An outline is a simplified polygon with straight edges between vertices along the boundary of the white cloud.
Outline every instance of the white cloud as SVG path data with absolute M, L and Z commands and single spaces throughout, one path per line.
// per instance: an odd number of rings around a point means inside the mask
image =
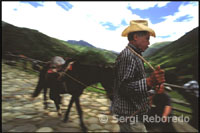
M 11 24 L 21 27 L 25 27 L 34 29 L 38 30 L 43 33 L 56 38 L 64 40 L 84 40 L 98 47 L 103 48 L 110 50 L 120 51 L 126 46 L 128 42 L 127 38 L 121 37 L 121 32 L 127 27 L 120 24 L 123 19 L 129 24 L 130 20 L 135 19 L 145 19 L 137 15 L 130 13 L 132 12 L 126 8 L 129 6 L 142 9 L 147 9 L 156 5 L 160 7 L 166 6 L 167 2 L 69 2 L 73 5 L 73 8 L 68 11 L 66 11 L 54 2 L 50 2 L 44 2 L 43 5 L 45 6 L 39 6 L 36 8 L 28 4 L 21 3 L 17 2 L 2 2 L 2 20 Z M 156 24 L 152 24 L 150 20 L 146 18 L 149 22 L 149 27 L 153 28 L 156 32 L 157 36 L 164 36 L 173 35 L 169 38 L 164 39 L 160 38 L 151 38 L 151 44 L 155 42 L 167 40 L 171 40 L 172 41 L 177 39 L 186 32 L 189 31 L 198 26 L 198 5 L 190 4 L 192 5 L 185 5 L 180 7 L 178 12 L 173 16 L 166 16 L 166 21 Z M 177 18 L 188 14 L 194 17 L 190 22 L 173 22 Z M 114 25 L 120 27 L 113 31 L 106 30 L 106 27 L 101 25 L 100 22 L 110 22 Z M 12 9 L 17 9 L 16 11 Z M 142 3 L 142 7 L 140 4 Z
M 172 16 L 166 16 L 166 21 L 164 21 L 160 23 L 153 25 L 152 24 L 153 29 L 155 29 L 157 36 L 166 36 L 170 35 L 170 37 L 166 38 L 158 38 L 152 39 L 152 42 L 169 41 L 173 41 L 178 39 L 186 33 L 199 26 L 198 21 L 199 23 L 199 19 L 198 8 L 199 8 L 196 4 L 190 3 L 192 4 L 182 5 L 180 6 L 178 12 L 177 12 Z M 192 16 L 192 18 L 190 21 L 176 22 L 175 21 L 176 19 L 187 15 Z

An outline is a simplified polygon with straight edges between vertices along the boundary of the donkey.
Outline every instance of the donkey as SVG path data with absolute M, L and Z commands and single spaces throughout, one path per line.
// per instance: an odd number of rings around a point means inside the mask
M 47 109 L 48 108 L 47 95 L 47 89 L 51 87 L 50 86 L 46 79 L 47 73 L 50 68 L 52 68 L 53 64 L 54 65 L 56 64 L 51 62 L 55 62 L 56 57 L 58 57 L 59 57 L 60 60 L 61 58 L 62 57 L 57 56 L 55 56 L 55 57 L 53 57 L 51 61 L 41 63 L 41 62 L 34 61 L 32 67 L 35 70 L 39 72 L 39 79 L 36 87 L 32 95 L 33 98 L 37 97 L 43 89 L 43 99 L 44 109 Z M 67 64 L 75 59 L 69 58 L 67 57 L 65 60 L 65 64 L 61 66 L 64 68 Z M 57 86 L 59 89 L 62 88 L 62 83 L 61 85 L 59 81 L 58 80 Z M 54 97 L 53 92 L 52 94 L 50 90 L 50 99 L 52 99 L 53 101 Z M 60 112 L 57 114 L 61 115 Z M 54 66 L 53 68 L 55 68 Z
M 75 101 L 76 106 L 79 116 L 80 120 L 80 124 L 83 131 L 87 131 L 87 129 L 83 121 L 82 115 L 82 111 L 79 98 L 80 96 L 83 92 L 86 87 L 96 83 L 100 82 L 106 91 L 109 99 L 112 100 L 113 79 L 113 69 L 110 67 L 105 67 L 92 65 L 88 65 L 80 64 L 77 60 L 69 65 L 69 62 L 64 64 L 65 68 L 67 66 L 72 69 L 68 69 L 67 72 L 62 72 L 62 76 L 58 73 L 57 72 L 53 73 L 48 73 L 48 68 L 49 66 L 43 68 L 46 69 L 40 72 L 44 72 L 42 75 L 46 72 L 46 74 L 48 78 L 46 80 L 39 82 L 41 81 L 37 82 L 40 83 L 44 82 L 42 87 L 45 89 L 50 87 L 50 98 L 55 101 L 54 102 L 56 106 L 58 112 L 60 111 L 60 107 L 59 104 L 61 103 L 61 99 L 60 94 L 64 94 L 67 93 L 72 95 L 69 105 L 64 117 L 64 122 L 67 122 L 72 105 Z M 36 87 L 35 93 L 36 91 L 37 93 L 40 87 Z M 44 91 L 45 96 L 46 95 L 46 91 Z

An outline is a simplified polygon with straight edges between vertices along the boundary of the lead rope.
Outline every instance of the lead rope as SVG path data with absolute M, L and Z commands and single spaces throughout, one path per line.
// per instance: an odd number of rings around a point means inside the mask
M 129 49 L 141 59 L 154 71 L 155 71 L 155 68 L 147 61 L 140 55 L 136 52 L 129 46 L 127 46 Z
M 141 59 L 154 71 L 155 71 L 155 68 L 147 61 L 140 55 L 136 52 L 129 46 L 127 46 L 129 49 Z M 177 88 L 186 89 L 184 87 L 177 85 L 167 83 L 163 83 L 164 85 L 173 87 Z
M 66 73 L 64 73 L 64 74 L 75 81 L 83 86 L 87 87 L 89 86 L 85 84 L 73 77 Z M 98 89 L 103 90 L 103 89 L 92 85 L 89 87 L 92 87 Z
M 67 73 L 68 69 L 69 71 L 69 66 L 74 62 L 70 62 L 66 68 L 65 68 L 63 72 L 59 72 L 59 76 L 58 79 L 59 79 L 64 75 L 68 76 L 70 78 L 80 84 L 85 87 L 87 87 L 89 86 L 85 84 L 75 78 L 68 74 Z M 91 87 L 102 90 L 104 89 L 91 85 Z
M 130 50 L 131 50 L 132 54 L 133 53 L 146 63 L 154 72 L 155 70 L 155 68 L 147 61 L 140 55 L 129 46 L 126 47 Z M 142 108 L 134 112 L 131 116 L 133 116 L 138 113 L 138 112 L 142 110 Z

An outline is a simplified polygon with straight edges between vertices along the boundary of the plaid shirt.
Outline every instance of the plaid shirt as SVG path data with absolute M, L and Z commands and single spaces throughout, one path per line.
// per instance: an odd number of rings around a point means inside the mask
M 130 116 L 134 113 L 139 110 L 139 112 L 135 115 L 138 115 L 139 120 L 140 119 L 142 115 L 147 113 L 150 108 L 150 107 L 148 99 L 147 86 L 145 73 L 144 64 L 142 60 L 136 55 L 133 53 L 126 47 L 120 54 L 116 60 L 115 67 L 115 74 L 114 97 L 112 104 L 112 109 L 113 113 L 122 116 Z M 129 43 L 128 46 L 129 46 L 138 53 L 141 54 L 141 52 L 136 47 Z

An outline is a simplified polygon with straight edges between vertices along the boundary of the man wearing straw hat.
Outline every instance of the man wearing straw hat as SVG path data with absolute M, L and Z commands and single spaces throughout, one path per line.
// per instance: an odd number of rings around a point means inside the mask
M 121 52 L 116 60 L 115 67 L 115 73 L 114 94 L 114 98 L 112 104 L 112 113 L 115 114 L 119 124 L 121 132 L 147 132 L 146 128 L 143 122 L 143 115 L 146 115 L 150 108 L 148 97 L 148 90 L 152 89 L 153 87 L 161 84 L 165 82 L 164 71 L 158 66 L 155 70 L 151 75 L 151 76 L 146 78 L 145 74 L 144 63 L 142 59 L 141 54 L 143 52 L 148 48 L 150 36 L 155 37 L 155 31 L 148 27 L 148 22 L 145 20 L 132 20 L 129 25 L 122 33 L 122 37 L 128 37 L 129 42 L 126 48 Z

